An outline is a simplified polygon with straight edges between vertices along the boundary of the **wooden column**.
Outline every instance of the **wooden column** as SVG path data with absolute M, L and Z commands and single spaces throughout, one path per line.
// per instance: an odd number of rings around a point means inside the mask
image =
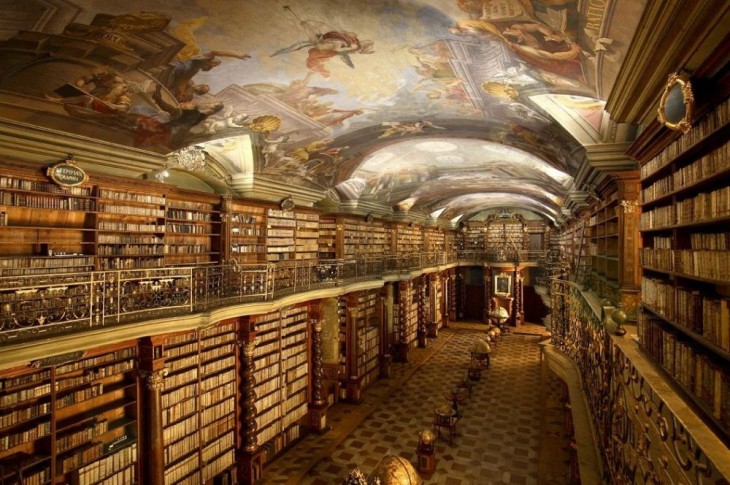
M 242 375 L 240 390 L 241 421 L 240 442 L 238 465 L 239 480 L 245 484 L 252 484 L 261 477 L 263 470 L 263 453 L 257 443 L 257 416 L 254 372 L 255 368 L 254 357 L 256 335 L 252 325 L 247 318 L 241 322 L 242 338 L 239 340 Z
M 408 362 L 409 346 L 407 340 L 406 326 L 408 311 L 407 306 L 411 303 L 404 300 L 404 296 L 408 283 L 404 281 L 399 281 L 396 287 L 397 291 L 397 309 L 399 324 L 399 341 L 397 345 L 398 351 L 396 357 L 397 361 L 405 363 Z
M 417 279 L 418 283 L 418 287 L 416 288 L 418 305 L 417 310 L 417 344 L 419 348 L 426 348 L 427 323 L 426 320 L 428 317 L 426 292 L 427 290 L 427 276 L 423 276 Z
M 322 331 L 323 327 L 319 305 L 310 305 L 311 343 L 312 355 L 311 364 L 311 400 L 309 404 L 310 418 L 311 427 L 314 431 L 321 432 L 327 430 L 327 411 L 328 407 L 326 398 L 324 394 L 322 379 L 323 372 L 322 357 Z
M 164 383 L 164 377 L 168 374 L 168 370 L 165 366 L 164 349 L 165 337 L 145 337 L 140 342 L 140 366 L 139 375 L 141 382 L 141 387 L 142 420 L 141 424 L 140 455 L 145 457 L 146 465 L 141 468 L 144 483 L 151 485 L 164 485 L 164 448 L 161 394 Z
M 640 190 L 639 175 L 638 171 L 628 171 L 611 174 L 618 184 L 619 211 L 618 209 L 619 239 L 618 257 L 619 261 L 619 291 L 620 305 L 627 315 L 629 320 L 636 321 L 638 306 L 640 302 L 640 280 L 641 276 L 639 262 L 639 223 L 640 211 L 639 206 Z

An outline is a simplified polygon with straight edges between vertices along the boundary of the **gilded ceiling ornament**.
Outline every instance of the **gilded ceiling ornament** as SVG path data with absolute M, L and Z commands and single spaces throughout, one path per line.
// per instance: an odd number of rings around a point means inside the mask
M 271 115 L 262 115 L 251 120 L 247 125 L 253 132 L 267 134 L 277 130 L 281 125 L 281 119 L 275 116 Z

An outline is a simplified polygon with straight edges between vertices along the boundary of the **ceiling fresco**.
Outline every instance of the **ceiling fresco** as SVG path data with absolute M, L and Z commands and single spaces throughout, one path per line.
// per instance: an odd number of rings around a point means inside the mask
M 164 2 L 97 0 L 0 0 L 6 15 L 0 22 L 0 117 L 163 154 L 191 145 L 203 146 L 225 176 L 258 175 L 323 191 L 340 200 L 374 202 L 397 211 L 438 214 L 439 220 L 470 217 L 490 206 L 522 208 L 554 221 L 583 157 L 582 146 L 598 139 L 605 104 L 643 9 L 642 0 L 371 0 L 363 3 L 344 0 L 169 0 Z

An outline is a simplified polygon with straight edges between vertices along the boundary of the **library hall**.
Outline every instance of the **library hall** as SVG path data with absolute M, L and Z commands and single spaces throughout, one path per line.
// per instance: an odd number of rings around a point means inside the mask
M 730 1 L 710 0 L 0 0 L 0 391 L 0 485 L 730 485 Z

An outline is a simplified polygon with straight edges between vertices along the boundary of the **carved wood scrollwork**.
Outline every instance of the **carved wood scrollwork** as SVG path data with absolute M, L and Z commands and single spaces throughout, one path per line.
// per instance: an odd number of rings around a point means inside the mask
M 652 380 L 645 376 L 620 347 L 608 336 L 599 319 L 587 305 L 582 305 L 582 296 L 573 283 L 560 280 L 553 283 L 551 288 L 553 303 L 553 340 L 557 348 L 575 360 L 579 368 L 600 441 L 599 446 L 603 449 L 606 475 L 616 484 L 709 484 L 726 483 L 727 477 L 722 476 L 695 438 L 652 386 Z

